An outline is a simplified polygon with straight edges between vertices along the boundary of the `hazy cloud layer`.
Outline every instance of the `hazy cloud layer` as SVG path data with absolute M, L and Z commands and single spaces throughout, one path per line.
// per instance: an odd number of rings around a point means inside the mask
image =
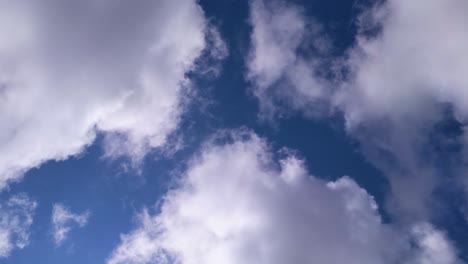
M 23 172 L 48 160 L 62 160 L 79 153 L 94 140 L 97 131 L 105 132 L 107 136 L 106 152 L 108 156 L 128 155 L 137 160 L 145 154 L 148 148 L 158 147 L 164 144 L 168 135 L 177 127 L 179 118 L 184 108 L 183 97 L 190 88 L 190 83 L 185 74 L 195 68 L 196 60 L 206 47 L 210 46 L 209 56 L 221 57 L 225 49 L 214 28 L 209 26 L 200 7 L 194 0 L 148 1 L 94 1 L 48 0 L 39 2 L 30 0 L 9 1 L 0 0 L 0 128 L 0 188 L 19 177 Z
M 8 257 L 14 249 L 21 249 L 25 247 L 29 244 L 30 228 L 33 222 L 33 218 L 37 204 L 37 203 L 25 195 L 15 195 L 4 201 L 0 202 L 0 259 L 3 258 Z
M 382 223 L 375 201 L 348 176 L 328 183 L 308 174 L 303 165 L 303 161 L 290 154 L 277 161 L 264 141 L 251 134 L 236 134 L 233 142 L 224 145 L 208 144 L 199 156 L 193 159 L 179 187 L 169 192 L 164 199 L 160 214 L 154 216 L 146 210 L 139 216 L 137 229 L 122 236 L 122 240 L 109 259 L 108 264 L 133 263 L 227 264 L 234 263 L 270 264 L 279 263 L 362 263 L 450 264 L 459 263 L 455 251 L 443 233 L 426 224 L 420 224 L 405 232 L 392 225 Z

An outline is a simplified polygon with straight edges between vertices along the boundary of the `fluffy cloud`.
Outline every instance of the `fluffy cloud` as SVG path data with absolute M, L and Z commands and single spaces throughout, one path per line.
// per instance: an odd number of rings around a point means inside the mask
M 427 117 L 435 103 L 451 103 L 454 107 L 458 117 L 463 119 L 468 112 L 468 93 L 466 89 L 468 81 L 464 73 L 468 70 L 468 53 L 465 48 L 468 43 L 468 34 L 464 27 L 468 20 L 464 14 L 468 9 L 468 5 L 465 1 L 455 0 L 443 1 L 439 0 L 419 1 L 410 2 L 401 0 L 391 0 L 376 9 L 371 10 L 361 21 L 361 28 L 382 26 L 382 32 L 376 37 L 369 37 L 364 34 L 359 35 L 357 41 L 358 47 L 353 50 L 355 60 L 351 61 L 351 65 L 357 68 L 354 83 L 355 89 L 348 91 L 346 95 L 354 93 L 352 102 L 345 102 L 347 111 L 347 119 L 349 123 L 357 122 L 361 119 L 376 118 L 383 116 L 393 119 L 405 119 L 417 115 Z
M 265 142 L 254 135 L 245 134 L 235 136 L 233 141 L 225 145 L 209 145 L 191 163 L 179 186 L 165 196 L 159 215 L 152 215 L 147 210 L 140 214 L 138 228 L 123 236 L 120 244 L 108 260 L 108 264 L 133 263 L 178 263 L 182 264 L 201 263 L 211 264 L 246 263 L 360 263 L 454 264 L 458 262 L 456 253 L 443 233 L 426 224 L 417 225 L 407 233 L 392 225 L 382 223 L 375 201 L 348 176 L 328 183 L 308 174 L 302 160 L 287 154 L 277 162 Z
M 132 1 L 70 1 L 45 0 L 40 2 L 29 0 L 10 1 L 0 0 L 0 188 L 19 177 L 23 172 L 48 160 L 61 160 L 80 152 L 95 139 L 96 131 L 105 132 L 107 156 L 113 156 L 125 154 L 135 159 L 141 158 L 149 148 L 158 147 L 164 144 L 168 135 L 175 129 L 184 106 L 183 96 L 190 88 L 190 81 L 185 74 L 196 68 L 197 60 L 208 45 L 212 45 L 210 55 L 219 57 L 224 47 L 215 31 L 208 23 L 200 6 L 194 0 Z
M 54 239 L 56 245 L 59 246 L 65 241 L 69 233 L 73 228 L 78 227 L 80 228 L 85 226 L 89 219 L 90 215 L 89 211 L 79 214 L 71 212 L 70 209 L 61 204 L 54 204 L 52 214 L 53 235 Z
M 464 263 L 458 259 L 454 250 L 448 242 L 447 237 L 441 232 L 436 230 L 428 224 L 422 224 L 414 227 L 411 231 L 414 238 L 417 241 L 418 245 L 416 253 L 410 256 L 408 262 L 410 264 L 424 264 L 447 263 Z
M 318 23 L 305 16 L 299 7 L 279 1 L 251 0 L 252 47 L 248 62 L 249 76 L 253 76 L 254 90 L 261 102 L 275 108 L 285 101 L 294 108 L 298 108 L 308 113 L 322 107 L 343 113 L 348 132 L 359 140 L 368 159 L 389 177 L 393 189 L 392 208 L 411 218 L 427 217 L 431 195 L 439 183 L 441 176 L 448 174 L 433 164 L 438 155 L 430 148 L 435 144 L 463 143 L 463 139 L 451 136 L 439 135 L 442 139 L 436 143 L 432 137 L 438 124 L 447 118 L 447 108 L 451 108 L 455 119 L 463 124 L 468 114 L 468 80 L 465 73 L 468 69 L 468 33 L 464 27 L 468 19 L 465 14 L 468 9 L 468 4 L 461 0 L 440 0 L 418 1 L 390 0 L 365 10 L 357 19 L 358 32 L 354 46 L 349 48 L 343 57 L 336 58 L 328 56 L 326 51 L 310 52 L 308 47 L 321 47 L 317 43 L 329 43 L 326 35 L 320 33 L 304 37 L 306 30 L 304 25 Z M 282 26 L 284 17 L 298 25 L 285 30 Z M 288 80 L 286 84 L 276 81 L 280 78 Z M 290 78 L 293 72 L 297 78 Z
M 468 43 L 468 34 L 463 25 L 468 22 L 465 13 L 468 9 L 467 2 L 455 0 L 444 1 L 436 0 L 411 2 L 398 0 L 392 0 L 377 8 L 370 10 L 361 21 L 361 28 L 382 27 L 381 32 L 376 38 L 362 34 L 357 37 L 357 45 L 350 53 L 349 67 L 353 69 L 356 75 L 336 96 L 337 105 L 345 113 L 348 129 L 358 136 L 360 132 L 365 139 L 361 139 L 367 150 L 369 158 L 389 175 L 395 193 L 394 200 L 405 213 L 412 212 L 425 216 L 431 194 L 437 186 L 440 178 L 446 176 L 447 171 L 441 171 L 433 165 L 438 154 L 431 153 L 430 144 L 439 144 L 429 137 L 434 131 L 434 125 L 445 119 L 447 106 L 452 108 L 456 119 L 462 123 L 466 119 L 468 100 L 467 94 L 468 80 L 465 73 L 468 69 L 468 53 L 465 48 Z M 382 163 L 383 156 L 379 152 L 390 153 L 392 162 Z M 442 139 L 448 142 L 463 143 L 451 135 Z M 448 166 L 454 167 L 458 165 L 446 162 Z M 411 187 L 414 183 L 418 183 L 418 188 Z
M 37 204 L 37 203 L 24 195 L 18 195 L 10 197 L 8 200 L 3 200 L 0 204 L 0 258 L 8 257 L 14 249 L 21 249 L 25 247 L 29 244 L 29 229 L 33 222 L 33 217 Z

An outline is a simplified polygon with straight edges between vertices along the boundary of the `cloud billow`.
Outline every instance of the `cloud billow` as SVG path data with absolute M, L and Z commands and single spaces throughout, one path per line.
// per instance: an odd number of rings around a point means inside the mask
M 252 0 L 251 5 L 251 23 L 253 27 L 250 54 L 247 61 L 249 78 L 253 85 L 254 92 L 268 114 L 280 111 L 300 110 L 308 116 L 321 117 L 336 113 L 344 115 L 347 132 L 358 140 L 367 159 L 387 176 L 392 188 L 389 207 L 395 214 L 410 221 L 431 218 L 432 195 L 447 179 L 448 169 L 439 167 L 436 160 L 438 154 L 431 144 L 459 144 L 464 150 L 466 145 L 463 124 L 468 113 L 468 80 L 465 73 L 468 68 L 468 34 L 464 27 L 468 21 L 465 14 L 468 6 L 464 1 L 455 0 L 443 1 L 439 0 L 419 1 L 390 0 L 367 7 L 354 19 L 357 29 L 354 43 L 340 56 L 330 55 L 329 50 L 333 50 L 333 43 L 325 31 L 310 31 L 310 27 L 321 29 L 320 23 L 306 15 L 304 9 L 297 5 L 283 1 L 270 1 Z M 450 117 L 460 126 L 461 134 L 457 136 L 442 134 L 436 127 Z M 462 178 L 464 167 L 463 162 L 446 166 L 454 167 L 456 181 L 467 182 Z M 315 51 L 309 56 L 304 56 L 303 47 L 314 47 Z M 282 27 L 285 18 L 298 27 Z M 441 141 L 434 142 L 432 136 L 437 133 Z M 461 155 L 458 160 L 466 160 Z
M 303 161 L 289 154 L 280 160 L 275 160 L 267 144 L 255 134 L 234 134 L 233 142 L 223 145 L 209 143 L 203 150 L 200 155 L 194 158 L 178 186 L 165 196 L 159 214 L 153 215 L 145 210 L 139 215 L 137 228 L 127 234 L 122 235 L 120 243 L 108 260 L 108 264 L 178 263 L 183 264 L 201 263 L 212 264 L 249 263 L 323 263 L 390 264 L 394 263 L 417 264 L 452 264 L 459 263 L 456 252 L 444 233 L 425 223 L 418 224 L 409 229 L 401 229 L 396 225 L 383 223 L 378 213 L 375 201 L 350 178 L 344 177 L 334 182 L 325 182 L 309 174 L 304 167 Z
M 107 138 L 105 146 L 106 156 L 111 157 L 125 155 L 136 161 L 140 160 L 149 149 L 163 146 L 169 134 L 177 128 L 179 119 L 185 108 L 183 97 L 192 88 L 186 73 L 195 69 L 195 62 L 209 45 L 213 56 L 220 56 L 225 48 L 215 30 L 208 22 L 200 6 L 193 0 L 159 1 L 61 1 L 49 0 L 40 2 L 27 0 L 14 1 L 0 0 L 0 128 L 0 189 L 12 181 L 18 180 L 24 172 L 49 160 L 63 160 L 79 153 L 94 141 L 97 131 L 103 132 Z

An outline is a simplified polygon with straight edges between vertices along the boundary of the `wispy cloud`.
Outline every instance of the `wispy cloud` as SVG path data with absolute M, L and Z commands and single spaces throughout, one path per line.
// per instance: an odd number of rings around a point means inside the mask
M 0 202 L 0 258 L 8 257 L 14 249 L 21 249 L 25 247 L 29 244 L 30 228 L 33 222 L 33 215 L 38 204 L 22 193 L 21 195 L 15 195 L 4 201 Z
M 80 214 L 76 213 L 73 213 L 70 209 L 66 207 L 62 204 L 54 204 L 52 214 L 52 220 L 53 234 L 55 245 L 59 246 L 66 240 L 69 233 L 72 229 L 77 228 L 81 228 L 85 226 L 88 222 L 90 215 L 89 211 L 84 212 Z

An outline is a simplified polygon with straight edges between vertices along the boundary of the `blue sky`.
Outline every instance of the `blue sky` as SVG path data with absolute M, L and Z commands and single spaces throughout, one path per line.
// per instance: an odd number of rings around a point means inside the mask
M 468 219 L 465 121 L 468 115 L 468 68 L 467 5 L 463 0 L 389 1 L 339 0 L 251 0 L 65 1 L 0 0 L 0 263 L 99 263 L 114 264 L 177 263 L 181 264 L 282 263 L 460 264 L 468 262 Z

